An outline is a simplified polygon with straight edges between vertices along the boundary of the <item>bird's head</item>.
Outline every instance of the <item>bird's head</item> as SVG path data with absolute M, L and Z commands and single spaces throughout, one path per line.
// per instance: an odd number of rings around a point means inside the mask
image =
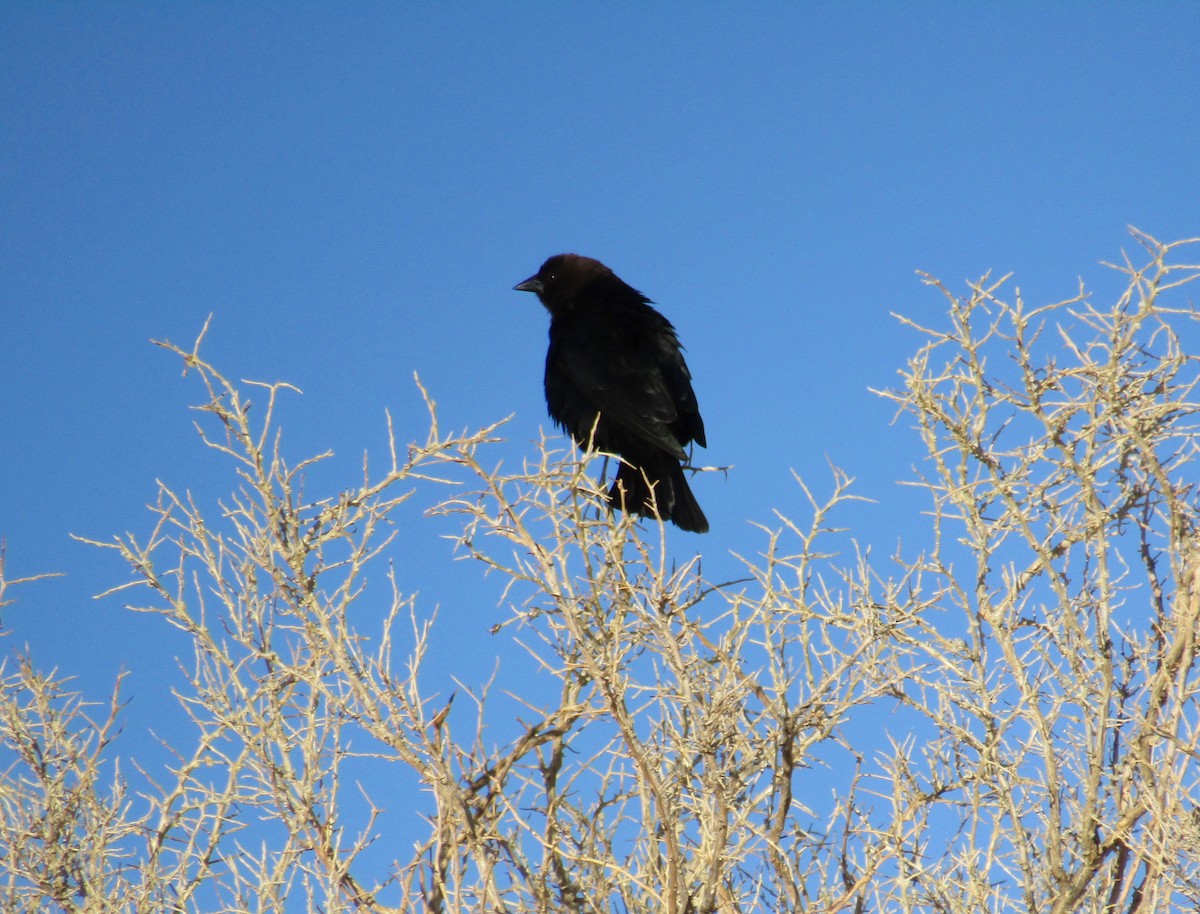
M 590 284 L 599 278 L 612 276 L 612 271 L 598 260 L 580 255 L 567 253 L 553 256 L 546 260 L 537 273 L 514 287 L 518 291 L 534 292 L 552 315 L 564 313 L 580 300 L 580 293 Z

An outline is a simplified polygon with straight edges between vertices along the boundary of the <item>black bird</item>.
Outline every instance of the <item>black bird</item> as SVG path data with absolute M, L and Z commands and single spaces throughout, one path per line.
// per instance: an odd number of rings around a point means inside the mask
M 549 343 L 544 380 L 548 412 L 555 423 L 570 433 L 580 447 L 591 447 L 620 456 L 622 463 L 608 497 L 610 503 L 645 516 L 661 516 L 685 530 L 704 533 L 710 526 L 688 485 L 681 463 L 688 459 L 684 447 L 693 441 L 706 447 L 705 434 L 689 372 L 673 325 L 651 306 L 651 300 L 621 280 L 602 262 L 575 254 L 561 254 L 549 258 L 535 275 L 515 286 L 515 290 L 535 292 L 550 314 Z

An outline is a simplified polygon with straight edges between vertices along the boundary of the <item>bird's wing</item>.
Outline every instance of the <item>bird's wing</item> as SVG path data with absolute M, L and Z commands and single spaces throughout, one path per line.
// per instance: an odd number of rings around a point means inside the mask
M 645 327 L 632 327 L 622 322 L 581 321 L 564 332 L 551 356 L 551 370 L 558 372 L 598 410 L 607 422 L 680 459 L 687 456 L 672 429 L 678 415 L 675 399 L 664 377 L 663 350 L 675 346 L 674 355 L 678 358 L 677 343 L 660 338 L 660 334 L 670 333 L 669 329 L 655 328 L 658 332 L 647 334 Z

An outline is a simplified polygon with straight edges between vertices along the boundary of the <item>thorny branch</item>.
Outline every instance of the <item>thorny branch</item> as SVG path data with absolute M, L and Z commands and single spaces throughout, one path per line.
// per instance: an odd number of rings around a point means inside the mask
M 5 910 L 124 911 L 495 911 L 648 912 L 1083 911 L 1143 914 L 1200 905 L 1199 731 L 1195 638 L 1200 619 L 1200 551 L 1197 547 L 1197 317 L 1185 297 L 1198 241 L 1164 244 L 1137 234 L 1144 254 L 1119 264 L 1126 290 L 1104 307 L 1083 291 L 1069 301 L 1030 308 L 1005 280 L 981 279 L 960 295 L 926 276 L 948 303 L 948 326 L 936 330 L 901 319 L 924 339 L 889 398 L 914 422 L 929 457 L 915 480 L 931 500 L 926 548 L 884 569 L 860 546 L 839 565 L 848 538 L 835 524 L 854 490 L 838 470 L 827 497 L 800 481 L 809 519 L 779 518 L 733 581 L 706 578 L 700 558 L 677 560 L 661 527 L 607 511 L 586 457 L 541 442 L 534 459 L 516 471 L 497 468 L 492 450 L 500 424 L 462 435 L 443 432 L 428 393 L 429 429 L 422 443 L 399 447 L 389 416 L 389 465 L 337 494 L 307 501 L 304 472 L 328 454 L 289 464 L 276 414 L 291 385 L 228 381 L 199 351 L 161 343 L 203 387 L 197 432 L 233 468 L 234 489 L 213 512 L 192 495 L 160 484 L 151 534 L 95 543 L 122 558 L 134 577 L 108 591 L 185 634 L 193 652 L 174 687 L 192 740 L 164 747 L 173 761 L 155 768 L 119 763 L 119 690 L 98 710 L 18 654 L 0 672 L 0 904 Z M 487 678 L 463 668 L 452 696 L 431 692 L 424 669 L 435 624 L 390 559 L 430 524 L 453 523 L 458 554 L 490 572 L 508 617 L 492 632 L 525 652 L 534 672 L 509 676 L 510 656 Z M 399 511 L 420 490 L 438 493 L 430 522 Z M 396 781 L 414 785 L 401 810 L 376 800 Z M 10 601 L 0 560 L 0 606 Z

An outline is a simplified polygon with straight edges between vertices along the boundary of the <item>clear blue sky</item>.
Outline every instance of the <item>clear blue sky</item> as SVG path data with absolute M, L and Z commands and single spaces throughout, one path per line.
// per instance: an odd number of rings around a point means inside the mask
M 232 377 L 290 381 L 305 391 L 285 408 L 285 444 L 294 459 L 331 447 L 338 455 L 310 494 L 319 497 L 357 482 L 364 449 L 383 455 L 385 408 L 406 440 L 424 436 L 423 410 L 411 378 L 418 371 L 451 427 L 475 426 L 515 414 L 494 459 L 517 465 L 546 421 L 540 385 L 547 319 L 534 297 L 510 291 L 552 252 L 596 255 L 662 306 L 685 342 L 711 445 L 698 459 L 735 468 L 694 482 L 713 533 L 670 539 L 682 557 L 704 551 L 706 568 L 733 567 L 730 550 L 754 554 L 774 510 L 807 516 L 790 468 L 826 492 L 831 461 L 859 479 L 859 492 L 876 500 L 845 517 L 856 535 L 887 553 L 921 502 L 895 482 L 911 477 L 917 439 L 868 388 L 890 386 L 918 340 L 888 316 L 893 311 L 937 323 L 944 301 L 915 278 L 919 268 L 952 282 L 1010 270 L 1031 302 L 1069 298 L 1079 277 L 1105 291 L 1114 281 L 1097 263 L 1131 247 L 1127 224 L 1168 240 L 1200 233 L 1200 6 L 1194 3 L 662 4 L 4 3 L 0 8 L 0 523 L 11 577 L 62 570 L 67 577 L 18 591 L 3 617 L 7 652 L 29 643 L 39 666 L 73 673 L 99 699 L 120 667 L 132 668 L 127 732 L 132 740 L 171 705 L 158 679 L 174 669 L 162 624 L 89 597 L 127 577 L 117 560 L 68 539 L 148 531 L 156 478 L 215 497 L 232 486 L 225 466 L 196 442 L 188 409 L 202 392 L 150 338 L 190 343 L 212 312 L 205 353 Z M 512 646 L 485 633 L 500 617 L 498 582 L 452 561 L 435 525 L 404 532 L 400 579 L 435 604 L 472 669 L 444 668 L 478 682 Z

